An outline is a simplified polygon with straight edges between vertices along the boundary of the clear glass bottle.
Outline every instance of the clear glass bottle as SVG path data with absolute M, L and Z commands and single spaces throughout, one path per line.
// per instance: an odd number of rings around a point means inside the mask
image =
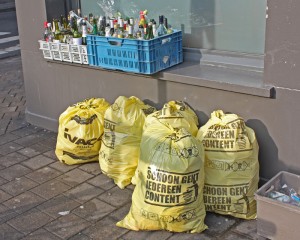
M 128 33 L 127 38 L 132 39 L 134 39 L 133 29 L 133 25 L 129 25 L 128 28 Z
M 154 39 L 156 36 L 157 38 L 157 29 L 156 22 L 154 19 L 152 22 L 152 29 Z
M 111 35 L 110 31 L 111 32 L 110 24 L 109 26 L 108 22 L 105 28 L 105 37 L 110 37 Z
M 118 28 L 118 32 L 117 37 L 120 38 L 124 38 L 125 33 L 124 30 L 124 22 L 122 18 L 120 18 L 119 21 Z
M 82 45 L 87 45 L 87 32 L 88 34 L 87 29 L 87 25 L 85 20 L 83 20 L 82 23 Z
M 167 34 L 167 30 L 165 26 L 164 25 L 164 16 L 162 15 L 160 16 L 159 17 L 159 24 L 157 30 L 157 36 L 162 36 Z

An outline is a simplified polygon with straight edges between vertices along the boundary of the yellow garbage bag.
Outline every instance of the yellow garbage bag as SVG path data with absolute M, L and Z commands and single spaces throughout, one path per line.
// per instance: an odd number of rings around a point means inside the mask
M 109 106 L 109 103 L 102 98 L 91 98 L 78 103 L 69 107 L 60 115 L 59 122 L 58 135 L 55 154 L 60 161 L 69 165 L 76 164 L 85 163 L 93 161 L 98 161 L 99 153 L 101 142 L 101 137 L 103 133 L 104 117 L 104 113 Z
M 161 123 L 166 123 L 170 124 L 173 128 L 184 128 L 188 130 L 193 136 L 196 136 L 198 131 L 198 118 L 194 111 L 188 107 L 188 105 L 183 102 L 179 101 L 170 101 L 164 105 L 162 109 L 151 114 L 146 118 L 144 126 L 144 130 L 149 126 L 150 126 L 156 122 Z M 135 174 L 132 178 L 132 184 L 136 185 L 137 179 L 137 170 Z
M 146 118 L 144 129 L 148 128 L 147 127 L 152 125 L 153 123 L 158 121 L 170 124 L 173 128 L 185 128 L 194 136 L 196 136 L 198 131 L 198 119 L 196 115 L 187 105 L 182 102 L 181 102 L 170 101 L 170 102 L 165 104 L 162 109 L 151 114 Z
M 136 97 L 132 97 L 128 98 L 120 95 L 115 101 L 107 110 L 105 114 L 104 125 L 104 134 L 102 140 L 102 144 L 99 155 L 99 161 L 100 167 L 103 173 L 114 180 L 115 183 L 122 189 L 129 185 L 137 167 L 140 148 L 140 143 L 146 115 L 156 110 L 154 107 L 144 104 L 141 100 Z
M 169 101 L 168 104 L 169 105 L 173 106 L 182 113 L 183 116 L 188 119 L 191 118 L 195 121 L 196 125 L 199 126 L 199 122 L 198 118 L 196 114 L 188 105 L 188 104 L 182 101 Z
M 254 131 L 250 128 L 246 126 L 244 120 L 235 114 L 225 114 L 220 110 L 213 112 L 207 124 L 200 128 L 197 137 L 203 144 L 205 151 L 205 174 L 204 199 L 206 210 L 221 214 L 230 215 L 240 218 L 247 219 L 252 219 L 256 218 L 256 202 L 254 198 L 254 194 L 258 188 L 259 174 L 258 152 L 259 148 Z
M 152 125 L 147 127 L 143 133 L 141 144 L 141 149 L 138 167 L 138 181 L 133 193 L 131 209 L 126 217 L 121 221 L 117 223 L 117 226 L 126 228 L 132 230 L 166 230 L 176 232 L 184 232 L 189 231 L 193 233 L 200 232 L 207 228 L 204 221 L 206 215 L 205 208 L 203 201 L 204 167 L 203 163 L 204 153 L 201 143 L 184 128 L 173 128 L 170 124 L 155 122 Z

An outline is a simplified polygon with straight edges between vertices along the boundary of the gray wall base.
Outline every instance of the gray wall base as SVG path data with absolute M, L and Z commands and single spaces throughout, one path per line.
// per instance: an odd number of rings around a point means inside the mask
M 36 126 L 41 127 L 45 129 L 47 129 L 51 131 L 58 132 L 58 124 L 59 126 L 58 120 L 47 117 L 30 112 L 26 109 L 25 113 L 26 121 Z

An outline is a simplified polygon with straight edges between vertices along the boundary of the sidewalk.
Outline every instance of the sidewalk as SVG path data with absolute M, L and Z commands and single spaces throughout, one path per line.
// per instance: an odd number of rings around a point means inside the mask
M 22 75 L 21 57 L 15 57 L 0 60 L 0 240 L 7 240 L 22 239 L 51 240 L 68 239 L 72 240 L 103 239 L 148 239 L 161 240 L 200 239 L 204 240 L 215 239 L 230 240 L 259 239 L 256 233 L 256 220 L 249 221 L 208 213 L 205 221 L 209 229 L 200 234 L 172 233 L 166 231 L 146 232 L 148 231 L 136 232 L 116 227 L 116 222 L 124 218 L 128 212 L 131 204 L 131 197 L 134 187 L 131 185 L 123 190 L 116 187 L 112 181 L 101 173 L 98 162 L 83 165 L 71 166 L 64 165 L 57 160 L 54 152 L 56 143 L 56 133 L 39 128 L 26 123 L 24 113 L 26 101 Z

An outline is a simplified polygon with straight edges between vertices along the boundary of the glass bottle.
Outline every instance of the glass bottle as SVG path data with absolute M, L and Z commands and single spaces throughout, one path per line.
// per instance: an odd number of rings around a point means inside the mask
M 142 33 L 141 34 L 142 39 L 144 39 L 145 34 L 144 29 L 145 28 L 141 25 L 140 24 L 139 29 L 138 31 Z
M 117 39 L 119 31 L 118 30 L 118 24 L 114 24 L 114 28 L 112 29 L 114 29 L 114 33 L 113 33 L 112 37 L 116 37 Z
M 91 32 L 95 35 L 98 35 L 97 21 L 96 18 L 94 18 L 93 23 L 93 31 Z
M 87 25 L 85 20 L 83 20 L 82 23 L 82 45 L 87 45 Z
M 154 19 L 152 22 L 152 29 L 154 39 L 156 36 L 157 38 L 157 29 L 156 22 Z
M 55 20 L 55 33 L 54 37 L 55 36 L 54 38 L 55 42 L 61 42 L 63 37 L 59 28 L 58 20 Z
M 167 34 L 169 34 L 173 33 L 173 30 L 168 24 L 167 18 L 164 18 L 164 26 L 165 26 L 167 30 Z
M 165 26 L 164 25 L 164 16 L 162 15 L 160 16 L 159 17 L 159 25 L 157 29 L 157 36 L 162 36 L 166 34 L 167 34 L 167 30 Z
M 119 21 L 118 28 L 118 32 L 117 37 L 120 38 L 124 38 L 124 23 L 122 18 L 120 18 Z
M 48 27 L 48 23 L 46 20 L 44 23 L 44 33 L 43 40 L 47 42 L 48 42 L 49 31 Z
M 48 34 L 48 42 L 53 42 L 54 38 L 54 35 L 51 28 L 52 28 L 51 25 L 51 23 L 47 23 L 48 31 L 49 31 Z
M 110 36 L 113 36 L 114 34 L 114 19 L 112 19 L 114 18 L 110 19 Z
M 132 39 L 134 39 L 133 29 L 133 25 L 129 25 L 128 28 L 128 33 L 127 38 Z
M 105 28 L 105 37 L 109 37 L 112 35 L 110 34 L 111 30 L 110 26 L 107 22 L 107 24 Z

